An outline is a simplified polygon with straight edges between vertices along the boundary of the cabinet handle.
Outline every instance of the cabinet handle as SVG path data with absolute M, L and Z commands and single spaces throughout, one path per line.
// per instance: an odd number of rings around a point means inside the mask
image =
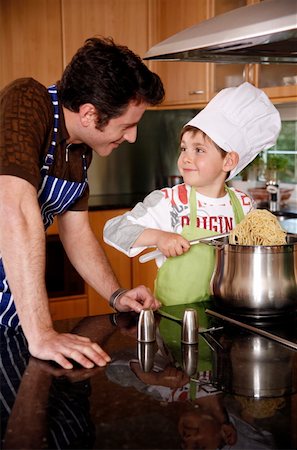
M 204 90 L 192 90 L 194 91 L 189 91 L 189 95 L 197 95 L 204 94 Z

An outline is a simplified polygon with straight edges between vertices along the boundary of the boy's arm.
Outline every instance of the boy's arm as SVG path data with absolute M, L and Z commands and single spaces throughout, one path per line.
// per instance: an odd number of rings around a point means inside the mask
M 145 227 L 141 225 L 133 223 L 129 218 L 130 213 L 126 213 L 126 214 L 116 217 L 107 221 L 104 227 L 103 234 L 103 238 L 106 243 L 120 251 L 130 257 L 135 256 L 142 251 L 145 247 L 134 249 L 133 246 L 134 243 L 145 230 Z
M 154 242 L 146 244 L 136 248 L 135 243 L 144 231 L 148 229 L 171 231 L 170 210 L 170 203 L 164 198 L 164 194 L 160 191 L 154 191 L 145 198 L 143 202 L 139 202 L 132 210 L 120 216 L 113 218 L 106 222 L 103 233 L 104 241 L 125 254 L 130 257 L 135 256 L 141 252 L 148 246 L 155 246 Z
M 187 240 L 178 233 L 173 232 L 171 222 L 170 205 L 170 201 L 164 197 L 164 193 L 160 191 L 154 191 L 145 198 L 143 202 L 138 203 L 131 211 L 108 221 L 105 225 L 103 233 L 105 242 L 131 257 L 136 256 L 148 247 L 156 247 L 167 257 L 180 255 L 188 250 L 190 246 Z
M 154 191 L 145 198 L 144 201 L 139 203 L 130 211 L 121 216 L 109 220 L 105 225 L 103 234 L 105 242 L 124 253 L 130 257 L 136 256 L 148 247 L 156 247 L 167 257 L 180 255 L 189 249 L 189 244 L 187 240 L 177 233 L 173 232 L 171 222 L 170 205 L 170 201 L 164 197 L 164 193 L 160 191 Z
M 133 244 L 133 247 L 146 247 L 155 246 L 167 257 L 171 257 L 180 255 L 187 251 L 190 247 L 189 241 L 182 236 L 176 233 L 153 229 L 145 229 L 138 238 Z

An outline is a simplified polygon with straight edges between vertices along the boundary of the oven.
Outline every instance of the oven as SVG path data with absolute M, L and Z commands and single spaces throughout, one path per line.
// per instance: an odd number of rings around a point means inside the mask
M 72 265 L 65 251 L 61 241 L 58 235 L 55 234 L 51 235 L 47 235 L 46 242 L 46 285 L 49 298 L 66 297 L 80 295 L 85 293 L 85 285 L 84 281 Z

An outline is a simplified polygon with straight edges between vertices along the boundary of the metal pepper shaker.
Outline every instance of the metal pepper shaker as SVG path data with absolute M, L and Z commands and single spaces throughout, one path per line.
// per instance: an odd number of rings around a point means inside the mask
M 197 344 L 198 342 L 198 317 L 197 312 L 195 309 L 191 308 L 187 308 L 184 312 L 182 324 L 182 329 L 181 342 L 184 344 Z
M 137 340 L 140 342 L 151 342 L 155 341 L 156 338 L 155 319 L 153 311 L 150 309 L 143 309 L 140 313 L 138 323 L 138 329 Z
M 269 210 L 272 212 L 278 211 L 280 206 L 280 191 L 279 186 L 276 181 L 268 181 L 266 189 L 269 194 Z

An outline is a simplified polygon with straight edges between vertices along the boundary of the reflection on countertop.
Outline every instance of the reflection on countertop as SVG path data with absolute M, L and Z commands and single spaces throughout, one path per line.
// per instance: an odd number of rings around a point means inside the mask
M 175 315 L 178 320 L 172 320 L 155 313 L 156 342 L 142 343 L 137 342 L 138 315 L 134 313 L 121 313 L 55 322 L 56 329 L 61 332 L 71 331 L 86 336 L 102 345 L 113 359 L 106 368 L 83 369 L 77 366 L 72 370 L 64 370 L 53 364 L 30 357 L 22 332 L 1 328 L 1 393 L 4 400 L 1 410 L 1 423 L 3 448 L 46 449 L 62 448 L 123 449 L 173 449 L 188 448 L 259 449 L 263 450 L 296 448 L 297 438 L 295 425 L 297 408 L 296 379 L 297 352 L 273 341 L 227 324 L 220 322 L 220 329 L 199 335 L 199 344 L 182 346 L 180 318 L 184 308 L 167 307 L 167 313 Z M 199 327 L 208 328 L 218 322 L 205 313 L 205 308 L 200 304 L 197 308 L 199 319 Z M 209 431 L 200 435 L 199 428 Z M 287 320 L 284 331 L 289 329 Z

